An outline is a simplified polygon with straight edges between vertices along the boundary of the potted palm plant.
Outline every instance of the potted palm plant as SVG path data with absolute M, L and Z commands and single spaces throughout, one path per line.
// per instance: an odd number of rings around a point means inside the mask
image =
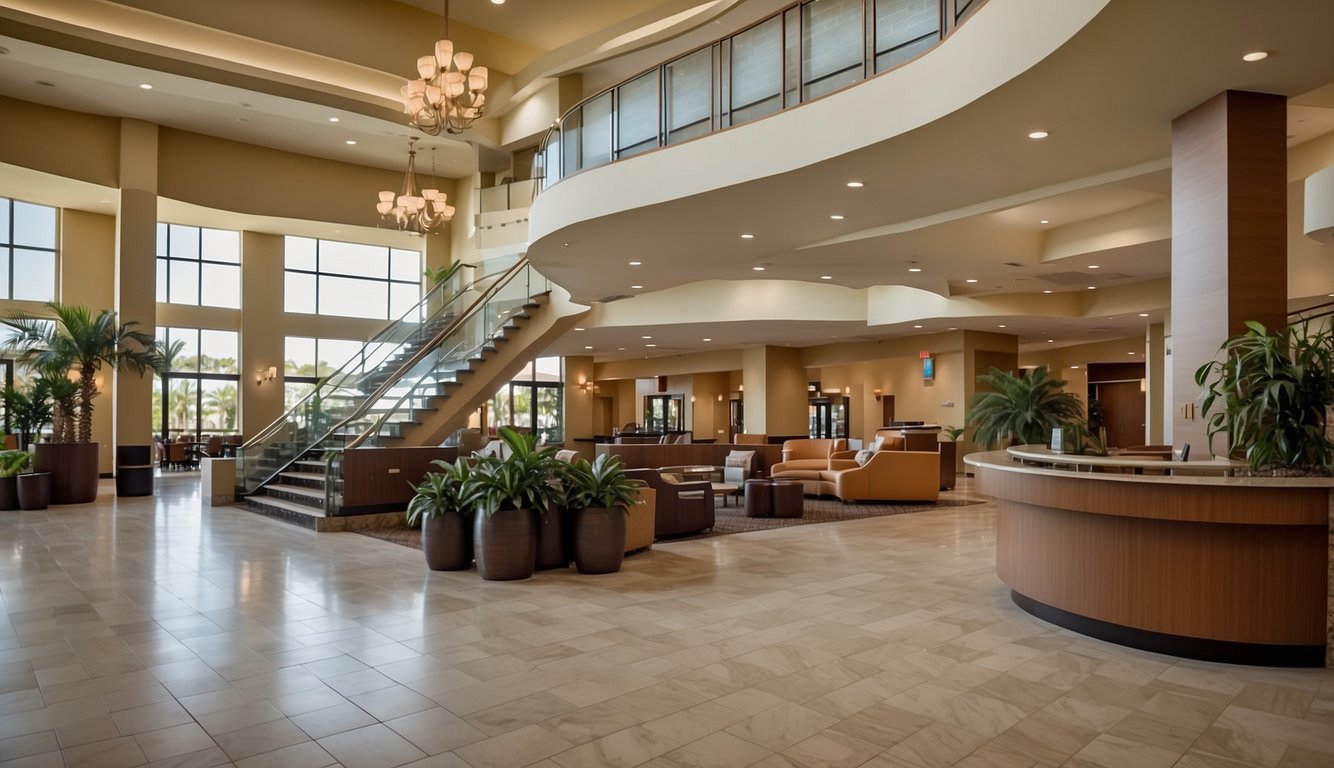
M 116 370 L 124 364 L 141 374 L 153 367 L 157 357 L 154 337 L 139 330 L 136 322 L 119 324 L 115 311 L 103 310 L 95 315 L 86 307 L 49 301 L 46 306 L 50 314 L 42 316 L 16 312 L 1 322 L 15 331 L 7 351 L 41 371 L 74 372 L 78 382 L 76 426 L 72 443 L 40 443 L 34 462 L 38 470 L 52 472 L 52 501 L 57 504 L 90 502 L 96 499 L 99 471 L 99 445 L 91 441 L 93 402 L 99 391 L 98 375 L 104 366 Z
M 618 458 L 604 453 L 590 463 L 581 458 L 564 469 L 562 481 L 569 489 L 569 502 L 574 512 L 572 539 L 574 561 L 580 573 L 591 574 L 613 573 L 619 570 L 624 558 L 626 535 L 626 518 L 630 506 L 638 502 L 638 489 L 625 474 Z
M 1326 435 L 1326 409 L 1334 404 L 1334 331 L 1325 326 L 1312 327 L 1305 323 L 1294 324 L 1281 331 L 1271 332 L 1259 322 L 1247 321 L 1245 332 L 1229 338 L 1220 346 L 1225 358 L 1207 363 L 1196 370 L 1195 381 L 1202 389 L 1202 412 L 1206 417 L 1211 454 L 1215 437 L 1221 433 L 1226 437 L 1225 456 L 1246 460 L 1254 474 L 1330 476 L 1334 445 Z
M 428 566 L 431 570 L 464 570 L 470 567 L 473 559 L 472 536 L 470 526 L 471 499 L 467 495 L 473 487 L 468 481 L 471 467 L 464 458 L 452 464 L 443 460 L 436 460 L 431 463 L 440 468 L 441 472 L 427 472 L 420 483 L 412 487 L 415 492 L 406 509 L 406 520 L 409 526 L 422 525 L 422 546 Z
M 993 391 L 976 393 L 970 405 L 969 421 L 975 429 L 974 442 L 990 447 L 1012 439 L 1024 444 L 1046 444 L 1053 428 L 1082 419 L 1082 411 L 1078 398 L 1063 389 L 1067 382 L 1049 377 L 1047 366 L 1040 366 L 1024 374 L 1013 375 L 993 367 L 985 374 L 978 377 L 978 383 L 990 387 Z
M 477 512 L 474 522 L 474 554 L 479 574 L 486 580 L 517 580 L 531 577 L 535 564 L 537 540 L 537 516 L 544 514 L 551 488 L 550 481 L 555 466 L 554 447 L 537 448 L 536 436 L 520 434 L 509 428 L 501 427 L 498 434 L 506 447 L 503 457 L 489 456 L 479 457 L 468 479 L 466 491 L 475 502 Z
M 37 378 L 27 389 L 20 389 L 12 386 L 6 387 L 3 393 L 3 401 L 12 426 L 18 433 L 18 447 L 26 452 L 31 442 L 51 420 L 52 416 L 50 400 L 43 381 Z
M 19 507 L 17 485 L 17 475 L 28 467 L 31 461 L 31 454 L 25 450 L 2 450 L 0 454 L 0 510 L 13 510 Z

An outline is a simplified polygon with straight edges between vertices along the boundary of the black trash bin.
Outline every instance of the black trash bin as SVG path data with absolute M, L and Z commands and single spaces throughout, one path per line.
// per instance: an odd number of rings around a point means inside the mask
M 117 445 L 115 474 L 116 480 L 116 491 L 118 496 L 145 496 L 152 495 L 154 491 L 153 466 L 151 462 L 151 446 L 147 445 Z

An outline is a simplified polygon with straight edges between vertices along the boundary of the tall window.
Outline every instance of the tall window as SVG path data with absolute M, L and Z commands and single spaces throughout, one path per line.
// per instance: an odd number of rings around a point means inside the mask
M 284 307 L 286 312 L 387 320 L 399 318 L 421 299 L 421 252 L 293 236 L 287 236 L 285 244 L 285 266 Z
M 157 268 L 156 301 L 166 303 L 233 308 L 240 308 L 240 232 L 212 229 L 159 222 L 157 226 Z
M 0 298 L 48 302 L 55 299 L 57 220 L 55 208 L 0 197 Z
M 513 426 L 521 431 L 537 434 L 541 442 L 548 444 L 563 442 L 563 359 L 558 357 L 543 357 L 531 362 L 493 396 L 490 417 L 490 426 L 493 430 L 500 426 Z
M 157 334 L 167 357 L 167 372 L 160 376 L 160 386 L 154 396 L 154 418 L 164 436 L 173 439 L 197 439 L 204 434 L 216 435 L 236 433 L 239 424 L 238 371 L 238 336 L 237 332 L 190 328 L 160 328 Z
M 285 407 L 289 409 L 311 392 L 319 380 L 330 375 L 362 349 L 364 342 L 354 340 L 301 337 L 285 337 L 284 369 Z

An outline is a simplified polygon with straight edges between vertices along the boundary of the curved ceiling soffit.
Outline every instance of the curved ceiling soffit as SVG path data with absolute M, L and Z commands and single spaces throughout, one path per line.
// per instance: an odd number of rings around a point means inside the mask
M 813 102 L 673 148 L 651 152 L 574 175 L 544 192 L 534 203 L 530 220 L 531 255 L 542 258 L 545 240 L 566 227 L 605 216 L 664 203 L 792 171 L 892 139 L 960 109 L 1038 64 L 1092 21 L 1110 0 L 1079 0 L 1052 8 L 1036 2 L 990 3 L 983 7 L 989 21 L 981 23 L 981 15 L 927 54 L 909 64 Z M 884 120 L 860 120 L 867 99 L 885 103 L 914 103 L 907 94 L 928 94 L 913 110 L 903 110 Z M 803 152 L 773 151 L 774 140 L 757 140 L 763 131 L 779 131 L 784 135 L 825 135 L 826 141 L 802 143 Z M 942 70 L 973 73 L 973 77 L 946 91 L 918 88 L 922 81 L 940 77 Z M 972 67 L 980 45 L 1003 59 L 985 67 Z M 1034 34 L 1033 19 L 1039 5 L 1046 9 L 1042 39 Z M 1006 42 L 1025 32 L 1030 44 L 1020 49 Z M 693 170 L 688 176 L 670 172 L 684 164 Z M 827 125 L 849 126 L 849 130 L 829 133 Z M 661 183 L 637 184 L 634 180 L 656 178 Z

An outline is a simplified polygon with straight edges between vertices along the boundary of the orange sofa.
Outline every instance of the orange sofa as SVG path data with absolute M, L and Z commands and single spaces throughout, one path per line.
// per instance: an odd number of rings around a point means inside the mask
M 802 470 L 823 470 L 829 468 L 829 462 L 834 453 L 846 449 L 846 439 L 829 439 L 807 438 L 787 440 L 783 443 L 782 461 L 771 466 L 771 475 L 781 471 Z
M 937 452 L 890 450 L 882 450 L 872 454 L 866 465 L 858 465 L 854 458 L 834 457 L 826 460 L 826 468 L 802 467 L 790 468 L 780 464 L 774 465 L 771 476 L 776 478 L 800 479 L 809 495 L 833 495 L 844 501 L 875 500 L 895 500 L 936 501 L 939 495 L 940 459 Z

